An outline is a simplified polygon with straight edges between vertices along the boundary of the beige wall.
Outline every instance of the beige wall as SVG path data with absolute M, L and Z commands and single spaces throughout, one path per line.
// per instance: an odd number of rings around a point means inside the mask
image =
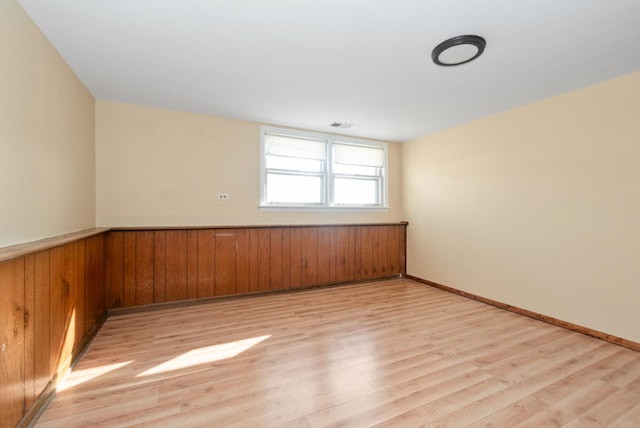
M 90 94 L 15 0 L 2 0 L 0 7 L 0 247 L 93 227 L 95 222 L 94 101 Z
M 390 210 L 382 212 L 283 212 L 263 211 L 259 209 L 259 179 L 260 127 L 258 123 L 112 102 L 100 101 L 96 103 L 97 199 L 97 224 L 103 226 L 300 224 L 313 223 L 375 222 L 400 221 L 404 219 L 400 211 L 400 149 L 398 144 L 389 144 L 390 174 Z M 224 202 L 215 200 L 217 192 L 228 193 L 231 199 Z
M 420 277 L 591 328 L 640 342 L 640 72 L 503 113 L 410 142 L 403 145 L 403 205 L 409 222 L 408 273 Z

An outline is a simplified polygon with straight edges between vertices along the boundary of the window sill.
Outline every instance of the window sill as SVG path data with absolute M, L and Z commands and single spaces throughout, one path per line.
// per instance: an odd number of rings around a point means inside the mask
M 342 207 L 336 206 L 288 206 L 282 205 L 280 206 L 264 205 L 259 206 L 260 211 L 291 212 L 368 212 L 388 212 L 391 207 L 352 207 L 346 206 Z

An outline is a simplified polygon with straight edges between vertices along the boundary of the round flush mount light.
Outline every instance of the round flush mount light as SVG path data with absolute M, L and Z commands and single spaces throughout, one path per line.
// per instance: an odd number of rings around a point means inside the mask
M 433 50 L 431 56 L 434 63 L 443 66 L 451 66 L 460 65 L 471 61 L 479 57 L 484 51 L 486 44 L 485 38 L 475 35 L 461 35 L 449 39 L 437 45 Z

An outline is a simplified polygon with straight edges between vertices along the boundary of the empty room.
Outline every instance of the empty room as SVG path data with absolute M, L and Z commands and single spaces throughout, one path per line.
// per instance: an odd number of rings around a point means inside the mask
M 341 427 L 640 427 L 640 3 L 636 0 L 415 1 L 147 0 L 0 0 L 0 427 Z

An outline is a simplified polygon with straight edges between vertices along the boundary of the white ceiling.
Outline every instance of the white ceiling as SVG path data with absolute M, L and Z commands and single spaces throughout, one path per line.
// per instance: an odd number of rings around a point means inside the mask
M 339 133 L 392 141 L 404 141 L 547 97 L 640 70 L 640 0 L 202 0 L 18 0 L 98 101 L 110 100 L 324 131 L 334 130 L 327 125 L 334 121 L 353 123 L 354 128 Z M 430 50 L 444 39 L 461 34 L 479 34 L 488 41 L 484 55 L 475 61 L 458 67 L 438 67 L 430 61 Z

